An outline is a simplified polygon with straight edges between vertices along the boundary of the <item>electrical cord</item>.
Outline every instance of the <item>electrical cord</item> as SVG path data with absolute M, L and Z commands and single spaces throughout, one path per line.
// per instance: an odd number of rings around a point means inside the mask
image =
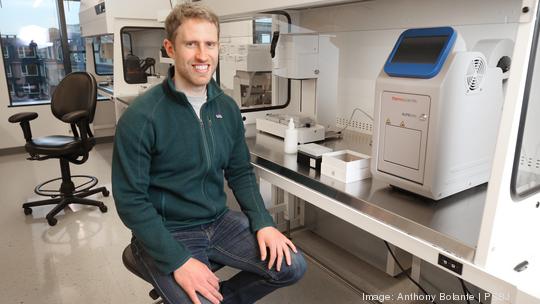
M 353 117 L 356 111 L 360 111 L 361 112 L 366 116 L 373 122 L 374 120 L 372 116 L 370 115 L 365 111 L 359 108 L 355 108 L 351 114 L 351 115 L 345 127 L 338 131 L 338 133 L 340 133 L 349 127 Z
M 409 275 L 404 269 L 396 257 L 394 253 L 391 249 L 387 241 L 384 241 L 385 244 L 387 248 L 393 259 L 396 263 L 400 269 L 409 279 L 412 282 L 418 287 L 419 287 L 424 294 L 424 295 L 428 296 L 429 295 L 426 290 Z M 437 304 L 434 300 L 432 303 Z
M 469 293 L 467 288 L 464 283 L 464 282 L 460 277 L 459 280 L 462 286 L 463 292 L 467 297 L 466 296 L 466 300 L 467 304 L 471 304 L 469 299 L 468 297 Z
M 480 304 L 484 304 L 471 292 L 470 291 L 466 286 L 464 280 L 462 278 L 458 278 L 462 286 L 463 290 L 466 295 L 472 295 L 475 301 L 476 301 Z M 470 304 L 470 302 L 467 298 L 467 303 Z

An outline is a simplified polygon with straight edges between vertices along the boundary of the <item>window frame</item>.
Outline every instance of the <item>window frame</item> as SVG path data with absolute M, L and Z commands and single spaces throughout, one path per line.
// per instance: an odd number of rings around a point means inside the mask
M 535 14 L 537 14 L 536 23 L 534 27 L 533 38 L 531 46 L 524 91 L 518 131 L 511 179 L 510 184 L 510 193 L 514 202 L 519 202 L 539 192 L 540 192 L 540 184 L 539 184 L 521 192 L 518 191 L 518 181 L 520 161 L 525 130 L 531 91 L 533 84 L 534 69 L 536 60 L 540 58 L 536 58 L 536 56 L 540 51 L 537 47 L 540 47 L 539 43 L 540 29 L 540 6 Z M 536 73 L 540 73 L 539 69 Z

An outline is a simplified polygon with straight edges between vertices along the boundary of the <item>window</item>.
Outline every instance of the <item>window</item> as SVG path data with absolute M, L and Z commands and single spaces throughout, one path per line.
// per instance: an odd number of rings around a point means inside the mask
M 168 65 L 159 61 L 159 54 L 156 53 L 156 48 L 159 48 L 166 36 L 164 28 L 140 27 L 125 27 L 121 29 L 121 38 L 122 54 L 124 65 L 124 78 L 126 82 L 130 84 L 141 83 L 147 83 L 149 75 L 167 75 Z
M 53 59 L 54 57 L 53 53 L 53 49 L 51 48 L 47 48 L 45 54 L 44 58 L 49 59 Z
M 242 112 L 260 111 L 275 108 L 282 108 L 287 106 L 290 98 L 290 79 L 279 77 L 272 74 L 272 62 L 271 53 L 272 31 L 280 26 L 288 26 L 290 21 L 287 15 L 274 14 L 276 15 L 260 15 L 250 19 L 229 21 L 221 23 L 220 44 L 220 57 L 218 74 L 219 83 L 222 90 L 236 101 Z
M 68 42 L 69 51 L 68 50 L 71 67 L 72 71 L 85 71 L 86 67 L 85 54 L 86 56 L 85 47 L 85 39 L 81 37 L 79 21 L 80 1 L 68 1 L 64 0 L 63 3 L 64 12 Z
M 268 18 L 265 17 L 261 18 L 256 18 L 253 22 L 253 43 L 256 44 L 270 44 L 271 42 L 272 28 L 272 18 Z
M 511 192 L 517 200 L 525 198 L 540 191 L 540 138 L 537 134 L 540 127 L 540 122 L 537 118 L 540 113 L 540 74 L 540 49 L 539 38 L 540 22 L 537 18 L 535 29 L 526 82 L 519 130 L 511 184 Z
M 96 37 L 92 38 L 92 44 L 93 48 L 94 60 L 96 74 L 101 75 L 113 75 L 113 35 L 102 35 L 104 36 Z
M 39 85 L 27 83 L 23 85 L 23 91 L 27 94 L 33 94 L 38 93 L 39 89 Z
M 22 65 L 21 67 L 22 75 L 25 76 L 38 76 L 38 68 L 36 64 L 30 64 L 26 65 Z
M 80 36 L 78 17 L 80 0 L 2 0 L 2 7 L 0 11 L 0 23 L 1 41 L 6 76 L 10 93 L 10 106 L 20 106 L 32 104 L 50 103 L 51 93 L 65 75 L 73 71 L 85 70 L 84 43 Z
M 21 58 L 35 58 L 36 56 L 36 54 L 35 47 L 21 46 L 19 47 L 18 48 L 18 57 Z M 37 48 L 37 43 L 36 46 Z M 31 43 L 32 45 L 32 42 Z
M 9 49 L 6 47 L 2 46 L 2 51 L 4 59 L 5 58 L 9 58 Z

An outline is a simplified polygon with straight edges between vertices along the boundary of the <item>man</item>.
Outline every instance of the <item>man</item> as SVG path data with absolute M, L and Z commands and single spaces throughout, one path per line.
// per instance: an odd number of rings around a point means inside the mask
M 265 208 L 257 186 L 244 136 L 244 130 L 240 112 L 234 100 L 224 94 L 212 78 L 218 62 L 219 21 L 217 17 L 205 7 L 195 4 L 183 4 L 174 8 L 167 18 L 165 24 L 167 35 L 164 46 L 168 54 L 175 62 L 167 80 L 135 100 L 124 113 L 117 126 L 112 167 L 113 192 L 118 212 L 123 222 L 133 233 L 132 247 L 138 264 L 166 303 L 252 303 L 278 288 L 293 284 L 303 276 L 306 266 L 305 261 L 292 242 L 274 228 L 272 219 Z M 220 283 L 211 270 L 216 265 L 227 265 L 243 270 L 229 280 Z M 235 213 L 227 209 L 224 188 L 224 176 L 243 210 Z

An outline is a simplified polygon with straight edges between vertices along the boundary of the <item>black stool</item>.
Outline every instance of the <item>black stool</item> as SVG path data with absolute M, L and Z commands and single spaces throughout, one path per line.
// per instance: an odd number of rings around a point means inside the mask
M 89 153 L 97 142 L 91 130 L 90 125 L 93 121 L 96 108 L 96 101 L 97 87 L 95 78 L 91 74 L 84 72 L 73 72 L 64 77 L 55 90 L 51 99 L 51 112 L 58 119 L 70 125 L 73 136 L 57 135 L 51 135 L 38 138 L 32 138 L 30 122 L 39 116 L 34 112 L 24 112 L 15 114 L 9 117 L 8 121 L 12 123 L 20 123 L 26 143 L 24 148 L 30 155 L 29 160 L 39 161 L 56 158 L 60 160 L 61 178 L 57 178 L 38 185 L 35 189 L 36 194 L 52 197 L 49 199 L 23 204 L 24 213 L 28 215 L 32 213 L 31 207 L 47 205 L 56 205 L 46 216 L 47 221 L 50 226 L 54 226 L 57 222 L 56 215 L 70 204 L 79 204 L 99 207 L 101 212 L 107 212 L 107 207 L 103 202 L 86 198 L 90 195 L 101 192 L 105 196 L 109 196 L 109 191 L 104 187 L 90 189 L 98 183 L 95 177 L 84 175 L 72 176 L 70 172 L 70 163 L 79 165 L 85 163 L 89 157 Z M 61 184 L 57 189 L 47 190 L 43 187 L 61 180 Z M 74 176 L 86 180 L 76 186 L 72 179 Z
M 141 271 L 139 271 L 135 258 L 132 251 L 131 244 L 129 244 L 124 250 L 122 255 L 122 259 L 123 263 L 128 270 L 137 276 L 146 281 L 149 283 L 143 275 Z M 153 289 L 149 292 L 149 296 L 154 300 L 158 300 L 159 296 L 155 289 Z M 164 301 L 160 300 L 154 303 L 160 303 L 164 303 L 162 302 Z
M 124 250 L 122 254 L 122 259 L 123 263 L 128 270 L 132 273 L 151 284 L 143 275 L 139 269 L 132 251 L 131 244 L 129 244 Z M 163 303 L 163 300 L 159 299 L 159 295 L 155 289 L 153 289 L 149 292 L 149 296 L 154 300 L 159 300 L 155 304 L 159 303 Z M 210 269 L 215 272 L 224 267 L 223 265 L 215 263 L 211 263 Z

